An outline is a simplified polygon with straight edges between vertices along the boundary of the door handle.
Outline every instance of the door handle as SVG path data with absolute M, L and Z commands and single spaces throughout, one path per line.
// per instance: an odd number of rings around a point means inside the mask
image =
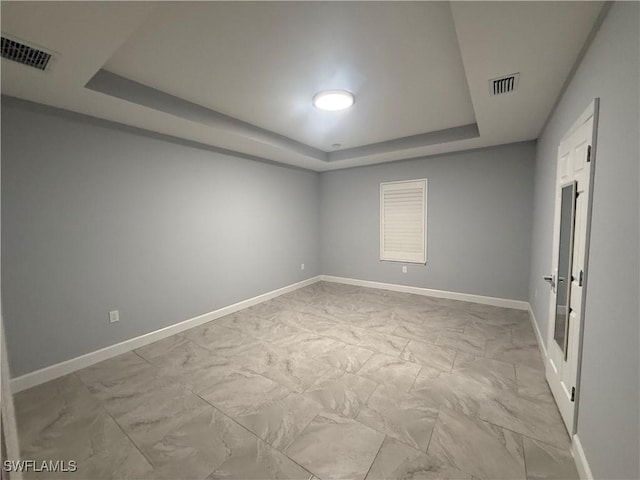
M 550 286 L 551 290 L 555 292 L 555 288 L 556 284 L 555 281 L 554 276 L 543 276 L 543 279 L 550 284 Z

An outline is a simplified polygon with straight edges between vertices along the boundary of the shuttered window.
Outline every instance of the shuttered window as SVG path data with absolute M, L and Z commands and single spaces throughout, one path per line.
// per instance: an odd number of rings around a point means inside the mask
M 381 183 L 380 188 L 380 260 L 426 264 L 426 218 L 427 196 L 427 179 Z

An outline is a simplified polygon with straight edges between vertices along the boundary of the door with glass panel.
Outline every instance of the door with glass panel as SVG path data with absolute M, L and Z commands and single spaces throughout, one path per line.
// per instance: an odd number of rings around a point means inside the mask
M 589 221 L 589 204 L 592 181 L 594 128 L 598 101 L 594 101 L 563 138 L 559 146 L 555 198 L 554 228 L 551 273 L 545 277 L 551 289 L 549 312 L 546 376 L 568 432 L 572 435 L 575 431 L 576 407 L 578 397 L 581 337 L 583 309 L 586 292 L 586 280 Z

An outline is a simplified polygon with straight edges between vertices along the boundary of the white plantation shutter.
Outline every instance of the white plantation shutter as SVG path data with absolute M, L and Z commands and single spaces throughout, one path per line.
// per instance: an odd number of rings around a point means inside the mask
M 426 215 L 427 183 L 426 179 L 408 181 L 380 183 L 380 260 L 426 264 Z

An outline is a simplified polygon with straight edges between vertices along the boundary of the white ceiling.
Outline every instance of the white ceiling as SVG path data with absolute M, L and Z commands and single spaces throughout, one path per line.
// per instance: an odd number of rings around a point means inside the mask
M 347 148 L 471 123 L 475 120 L 449 6 L 445 3 L 274 3 L 193 3 L 187 8 L 177 4 L 163 5 L 107 62 L 104 69 L 149 86 L 324 150 L 337 143 Z M 324 112 L 312 107 L 310 100 L 317 91 L 337 88 L 349 90 L 356 95 L 357 107 L 341 113 Z
M 544 123 L 603 5 L 599 2 L 306 2 L 1 2 L 2 33 L 55 52 L 55 64 L 45 73 L 2 59 L 2 93 L 13 96 L 258 157 L 321 171 L 538 138 Z M 311 105 L 311 98 L 318 90 L 343 88 L 356 93 L 356 105 L 346 112 L 320 112 Z M 488 79 L 516 72 L 521 73 L 518 91 L 490 97 Z

